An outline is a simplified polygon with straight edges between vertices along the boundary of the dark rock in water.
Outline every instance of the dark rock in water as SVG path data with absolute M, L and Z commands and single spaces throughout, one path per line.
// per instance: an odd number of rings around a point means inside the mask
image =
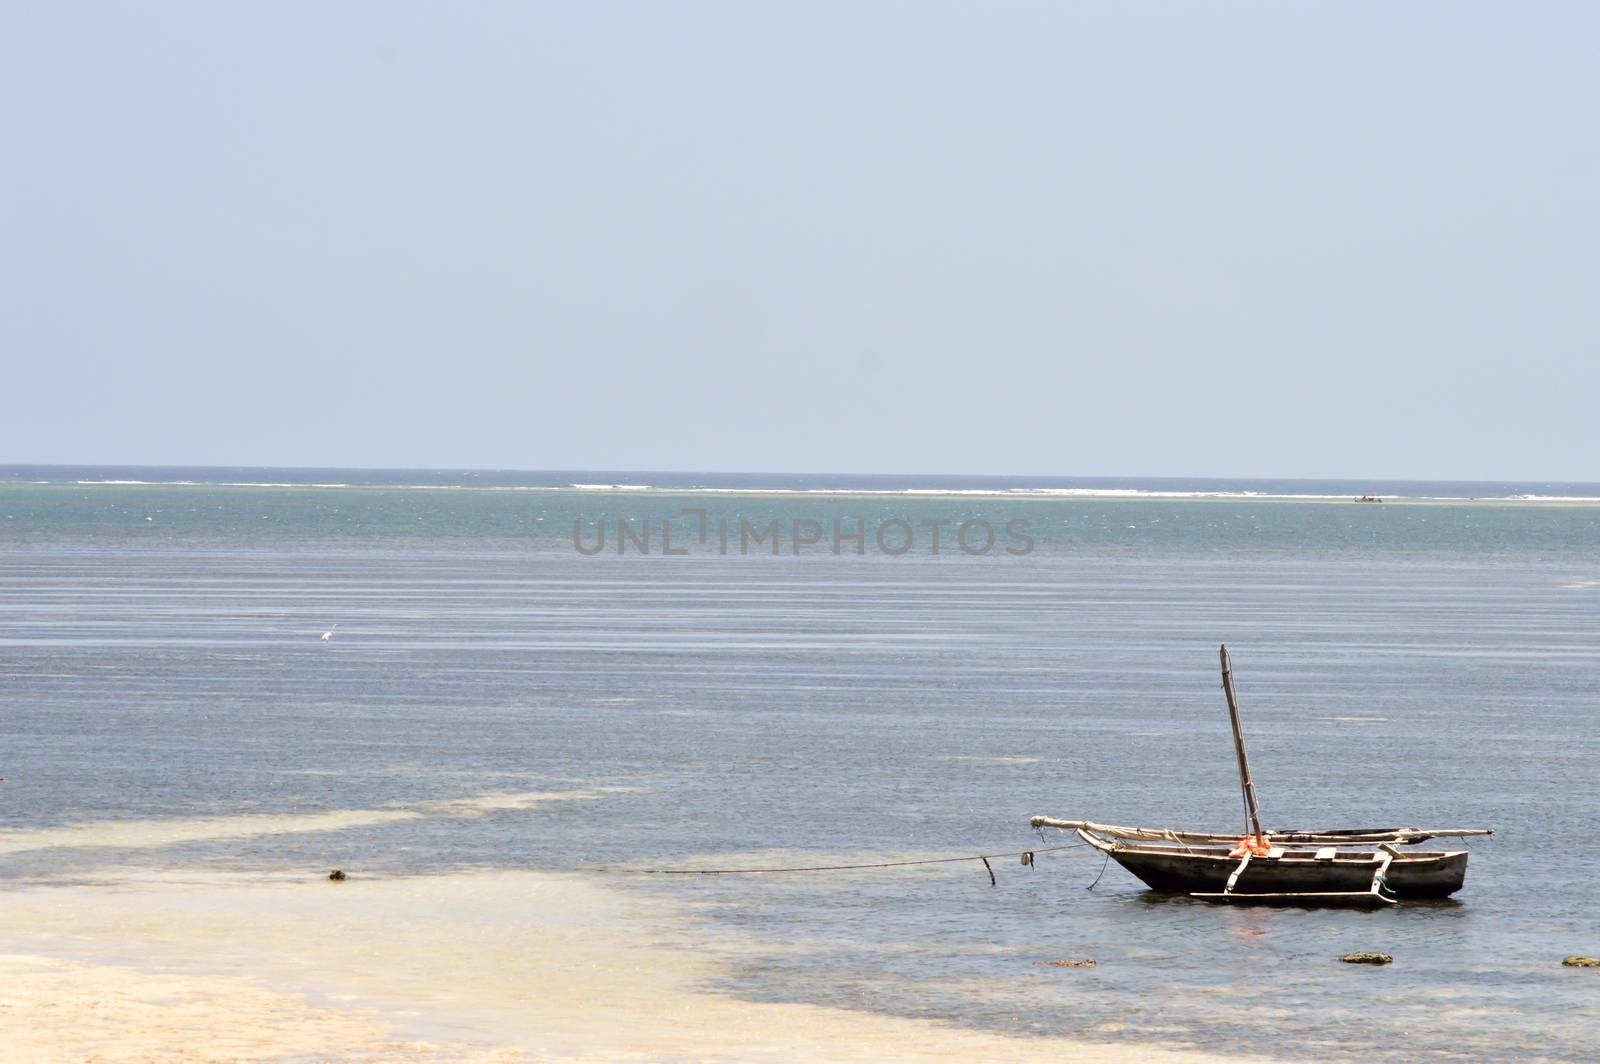
M 347 877 L 345 872 L 339 869 L 335 869 L 329 873 L 327 878 L 332 881 L 344 881 Z
M 1564 966 L 1574 967 L 1595 968 L 1600 968 L 1600 958 L 1576 955 L 1572 955 L 1564 958 L 1562 962 Z
M 1059 959 L 1040 962 L 1044 966 L 1058 968 L 1093 968 L 1098 965 L 1095 959 Z
M 1356 951 L 1340 956 L 1339 960 L 1346 963 L 1357 964 L 1387 965 L 1393 962 L 1393 956 L 1387 953 L 1374 951 Z

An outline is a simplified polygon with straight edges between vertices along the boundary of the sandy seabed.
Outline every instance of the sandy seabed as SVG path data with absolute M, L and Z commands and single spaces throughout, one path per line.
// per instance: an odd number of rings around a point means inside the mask
M 527 1061 L 1064 1060 L 1201 1064 L 1226 1058 L 1186 1051 L 1010 1036 L 828 1007 L 745 1002 L 707 988 L 718 976 L 717 962 L 696 953 L 665 903 L 614 890 L 581 876 L 525 872 L 490 872 L 329 882 L 319 877 L 278 878 L 205 872 L 128 872 L 92 885 L 23 886 L 0 894 L 0 1043 L 5 1061 Z

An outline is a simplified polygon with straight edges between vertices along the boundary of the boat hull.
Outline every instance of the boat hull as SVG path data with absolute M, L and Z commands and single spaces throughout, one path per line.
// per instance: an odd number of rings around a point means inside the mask
M 1120 846 L 1108 850 L 1109 856 L 1154 890 L 1167 893 L 1252 895 L 1306 895 L 1370 892 L 1379 866 L 1388 855 L 1376 853 L 1341 853 L 1332 860 L 1315 858 L 1314 851 L 1290 852 L 1276 858 L 1253 857 L 1229 889 L 1229 881 L 1242 862 L 1219 849 L 1213 852 L 1187 852 L 1175 849 Z M 1444 898 L 1463 888 L 1468 856 L 1465 851 L 1403 853 L 1390 860 L 1383 879 L 1389 896 L 1402 899 Z

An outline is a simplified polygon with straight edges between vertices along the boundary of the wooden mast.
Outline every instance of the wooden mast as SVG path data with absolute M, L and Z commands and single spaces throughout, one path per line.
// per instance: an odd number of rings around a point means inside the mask
M 1258 839 L 1264 836 L 1260 823 L 1257 799 L 1249 765 L 1237 701 L 1232 679 L 1230 658 L 1225 643 L 1220 648 L 1220 657 L 1223 685 L 1228 704 L 1241 784 L 1247 810 L 1250 828 Z

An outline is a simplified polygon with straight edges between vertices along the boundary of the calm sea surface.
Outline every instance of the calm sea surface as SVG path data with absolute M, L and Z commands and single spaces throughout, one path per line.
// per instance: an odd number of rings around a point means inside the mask
M 1494 826 L 1495 838 L 1474 841 L 1466 889 L 1453 900 L 1374 913 L 1222 908 L 1153 896 L 1113 864 L 1082 848 L 997 864 L 994 889 L 980 864 L 783 876 L 664 878 L 598 871 L 608 885 L 666 895 L 693 913 L 707 950 L 726 954 L 728 993 L 936 1018 L 956 1025 L 1329 1057 L 1592 1060 L 1600 1033 L 1600 981 L 1558 961 L 1600 948 L 1600 507 L 1473 499 L 1600 496 L 1600 486 L 953 480 L 949 478 L 716 478 L 617 473 L 445 474 L 259 470 L 10 469 L 0 485 L 0 830 L 106 821 L 373 808 L 510 791 L 596 790 L 596 799 L 257 839 L 14 853 L 0 859 L 0 881 L 77 881 L 126 865 L 417 874 L 483 867 L 570 869 L 838 863 L 1013 850 L 1071 842 L 1027 830 L 1029 814 L 1234 831 L 1241 815 L 1215 647 L 1230 644 L 1266 821 L 1282 825 Z M 1003 538 L 981 555 L 917 541 L 906 553 L 791 545 L 796 521 L 872 529 L 898 517 L 918 532 L 981 518 Z M 779 522 L 780 550 L 718 551 L 716 527 Z M 1016 494 L 1077 487 L 1208 493 L 1201 497 Z M 711 535 L 674 539 L 687 554 L 661 554 L 660 521 L 689 531 L 703 509 Z M 649 554 L 614 545 L 618 520 L 656 529 Z M 1370 947 L 1397 956 L 1386 970 L 1344 967 L 1333 956 Z M 1007 554 L 1003 528 L 1022 518 L 1033 549 Z M 1096 957 L 1091 972 L 1042 966 L 1061 957 Z

